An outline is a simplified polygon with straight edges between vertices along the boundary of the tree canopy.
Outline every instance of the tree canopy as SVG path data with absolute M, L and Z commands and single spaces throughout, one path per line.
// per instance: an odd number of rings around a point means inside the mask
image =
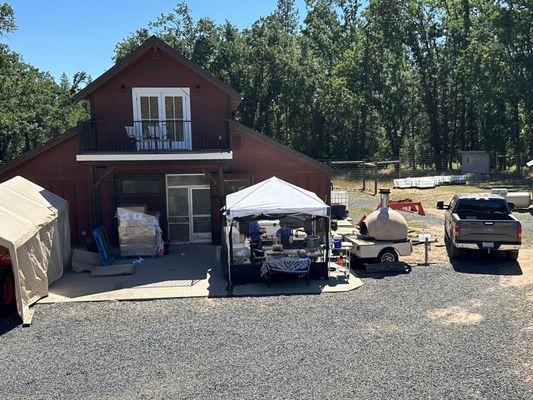
M 316 158 L 327 159 L 354 159 L 425 155 L 432 157 L 436 164 L 445 163 L 460 150 L 489 150 L 513 156 L 522 153 L 533 154 L 532 110 L 533 72 L 531 25 L 533 20 L 532 3 L 527 0 L 504 1 L 462 0 L 369 0 L 364 7 L 356 0 L 306 0 L 306 14 L 300 24 L 294 0 L 278 0 L 276 11 L 239 30 L 229 22 L 218 24 L 210 18 L 193 19 L 186 2 L 179 3 L 173 11 L 158 18 L 116 45 L 115 60 L 122 58 L 152 34 L 158 35 L 170 45 L 240 91 L 244 98 L 237 117 L 248 125 Z
M 276 10 L 240 30 L 230 22 L 218 23 L 209 18 L 194 19 L 187 4 L 183 2 L 116 44 L 114 60 L 120 60 L 153 34 L 239 91 L 244 98 L 236 117 L 247 125 L 317 159 L 363 159 L 429 157 L 436 166 L 445 166 L 459 150 L 486 150 L 514 156 L 533 153 L 532 4 L 530 0 L 370 0 L 363 3 L 357 0 L 306 0 L 305 15 L 299 15 L 294 0 L 278 0 Z M 64 75 L 58 84 L 49 75 L 23 62 L 19 55 L 0 43 L 0 160 L 6 160 L 65 130 L 87 115 L 85 106 L 73 103 L 72 95 L 91 78 L 81 72 L 70 79 Z M 12 9 L 6 4 L 0 4 L 0 35 L 7 35 L 16 28 Z
M 89 78 L 85 73 L 77 73 L 70 81 L 65 74 L 61 80 L 60 85 L 56 83 L 49 73 L 41 71 L 23 61 L 20 55 L 10 50 L 8 46 L 0 43 L 0 163 L 9 160 L 62 133 L 76 124 L 79 120 L 89 117 L 86 105 L 74 102 L 72 96 L 78 88 L 88 82 Z M 16 29 L 14 14 L 12 9 L 6 2 L 0 5 L 0 35 L 5 35 Z

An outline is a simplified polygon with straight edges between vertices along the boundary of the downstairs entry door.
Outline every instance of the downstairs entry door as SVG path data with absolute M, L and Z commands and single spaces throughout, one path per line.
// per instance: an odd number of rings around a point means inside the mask
M 210 185 L 176 185 L 175 181 L 183 177 L 188 177 L 182 181 L 190 180 L 194 180 L 194 175 L 186 176 L 174 176 L 167 176 L 167 196 L 168 226 L 169 240 L 174 243 L 201 242 L 211 242 L 211 216 Z

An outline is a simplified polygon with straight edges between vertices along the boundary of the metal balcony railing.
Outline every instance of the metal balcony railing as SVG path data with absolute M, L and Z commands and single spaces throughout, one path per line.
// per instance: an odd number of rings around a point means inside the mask
M 132 121 L 121 123 L 114 121 L 99 121 L 91 120 L 78 123 L 78 132 L 80 153 L 162 153 L 192 151 L 227 151 L 231 149 L 228 121 L 196 121 L 174 120 L 154 120 Z

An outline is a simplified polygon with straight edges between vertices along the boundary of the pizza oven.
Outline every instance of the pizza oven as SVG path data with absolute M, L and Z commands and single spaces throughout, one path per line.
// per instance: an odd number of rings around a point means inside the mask
M 370 239 L 378 241 L 401 241 L 406 239 L 408 234 L 408 226 L 404 217 L 398 212 L 389 208 L 389 201 L 390 189 L 380 189 L 381 203 L 381 207 L 368 215 L 364 221 L 360 225 L 360 236 L 365 239 Z

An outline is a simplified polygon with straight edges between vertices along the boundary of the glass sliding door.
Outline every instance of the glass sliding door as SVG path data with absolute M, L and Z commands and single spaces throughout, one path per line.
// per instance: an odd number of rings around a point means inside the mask
M 168 217 L 169 233 L 169 240 L 172 242 L 190 242 L 190 231 L 189 227 L 190 225 L 189 192 L 188 188 L 170 187 L 167 190 Z
M 192 212 L 192 235 L 193 241 L 211 241 L 211 213 L 210 192 L 210 188 L 191 187 Z
M 210 189 L 209 185 L 201 184 L 205 179 L 205 175 L 199 174 L 190 174 L 188 175 L 167 175 L 166 179 L 167 185 L 168 232 L 170 241 L 175 243 L 196 242 L 211 242 L 211 212 Z

